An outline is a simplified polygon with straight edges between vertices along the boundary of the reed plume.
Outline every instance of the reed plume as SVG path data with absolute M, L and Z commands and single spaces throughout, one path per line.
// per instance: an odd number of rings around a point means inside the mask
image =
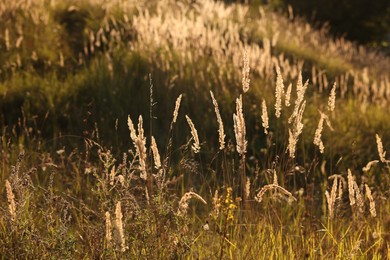
M 11 218 L 12 221 L 15 221 L 16 217 L 16 206 L 14 193 L 13 193 L 11 185 L 9 181 L 7 179 L 5 183 L 6 189 L 6 194 L 9 205 L 9 211 Z
M 320 153 L 324 153 L 324 146 L 322 141 L 321 138 L 322 133 L 323 129 L 323 125 L 326 115 L 320 111 L 320 120 L 318 124 L 318 126 L 315 132 L 315 135 L 313 143 L 319 147 Z
M 366 195 L 369 200 L 370 213 L 372 217 L 376 217 L 376 213 L 375 202 L 372 195 L 371 190 L 367 184 L 365 184 L 366 194 Z
M 130 116 L 128 116 L 128 124 L 130 132 L 130 136 L 136 149 L 136 152 L 139 158 L 139 169 L 141 173 L 140 177 L 145 180 L 147 179 L 146 164 L 147 151 L 146 148 L 146 139 L 144 135 L 143 124 L 143 120 L 141 115 L 139 116 L 138 129 L 138 136 L 137 134 Z
M 381 139 L 377 133 L 376 136 L 376 140 L 377 146 L 379 157 L 381 162 L 386 163 L 387 161 L 385 157 L 386 155 L 386 151 L 384 151 L 383 146 L 382 140 Z
M 145 179 L 146 180 L 147 179 L 146 166 L 147 149 L 146 148 L 146 138 L 144 137 L 143 122 L 142 116 L 140 114 L 139 118 L 138 127 L 138 133 L 136 145 L 137 149 L 136 147 L 139 156 L 139 160 L 141 173 L 141 178 Z
M 243 157 L 246 153 L 247 140 L 246 139 L 246 130 L 244 117 L 243 113 L 242 102 L 242 95 L 240 95 L 240 97 L 236 99 L 236 114 L 233 114 L 234 128 L 235 135 L 236 139 L 236 148 L 238 153 Z
M 262 200 L 264 195 L 267 191 L 271 191 L 273 190 L 280 193 L 285 195 L 291 198 L 295 201 L 296 201 L 296 198 L 288 191 L 284 188 L 278 185 L 272 184 L 268 184 L 263 187 L 255 197 L 255 200 L 260 203 Z
M 303 127 L 304 126 L 302 122 L 303 114 L 306 105 L 306 101 L 303 101 L 303 102 L 298 110 L 294 123 L 292 130 L 290 128 L 289 131 L 288 147 L 290 158 L 295 158 L 295 155 L 296 145 L 299 139 L 300 134 L 302 133 Z
M 276 65 L 276 69 L 277 75 L 276 83 L 275 98 L 276 98 L 275 105 L 275 114 L 276 118 L 279 118 L 281 116 L 282 104 L 282 97 L 284 93 L 284 88 L 283 79 L 281 74 L 280 69 L 278 65 Z
M 348 188 L 349 194 L 350 206 L 353 206 L 355 203 L 355 197 L 354 184 L 354 180 L 350 169 L 348 169 Z
M 368 172 L 372 167 L 378 163 L 379 163 L 379 160 L 375 160 L 368 162 L 366 166 L 365 167 L 364 166 L 362 170 L 365 172 Z
M 106 225 L 106 238 L 107 248 L 110 248 L 111 246 L 112 237 L 111 228 L 111 217 L 109 212 L 108 211 L 105 213 Z
M 155 168 L 157 169 L 161 168 L 161 161 L 160 156 L 156 142 L 154 137 L 152 135 L 151 140 L 151 147 L 153 155 Z
M 264 133 L 267 134 L 268 134 L 268 130 L 267 130 L 269 127 L 269 121 L 267 109 L 266 103 L 264 99 L 263 98 L 262 105 L 262 115 L 261 117 L 262 121 L 262 125 L 264 129 Z
M 178 216 L 183 217 L 187 215 L 189 201 L 194 198 L 200 200 L 202 203 L 207 204 L 207 203 L 201 196 L 196 193 L 192 191 L 185 193 L 180 200 L 179 205 L 179 207 L 177 213 Z
M 117 241 L 116 241 L 120 246 L 122 252 L 125 252 L 127 248 L 125 242 L 124 230 L 123 225 L 122 218 L 123 218 L 121 206 L 121 202 L 119 200 L 116 205 L 115 216 L 115 224 L 117 233 L 116 238 Z
M 219 127 L 218 131 L 219 135 L 219 149 L 222 150 L 225 148 L 225 136 L 223 122 L 220 113 L 217 101 L 216 100 L 212 91 L 210 91 L 210 93 L 214 107 L 215 112 L 216 114 L 217 120 Z
M 295 104 L 293 112 L 288 121 L 290 125 L 294 119 L 295 118 L 298 116 L 301 105 L 304 102 L 304 98 L 305 94 L 308 84 L 308 80 L 306 81 L 304 85 L 302 85 L 302 77 L 301 72 L 298 77 L 297 86 L 297 99 L 295 100 Z
M 330 195 L 328 191 L 325 192 L 328 208 L 330 220 L 334 218 L 335 205 L 337 193 L 338 183 L 338 181 L 336 177 L 333 181 L 332 189 Z
M 192 148 L 194 152 L 195 153 L 199 153 L 200 149 L 200 144 L 197 131 L 195 127 L 195 126 L 190 118 L 189 118 L 187 114 L 186 117 L 189 126 L 190 126 L 192 138 L 194 139 L 194 144 L 193 142 Z
M 292 104 L 290 104 L 291 95 L 292 87 L 292 83 L 290 83 L 287 88 L 285 96 L 285 106 L 288 107 Z
M 250 80 L 249 77 L 250 70 L 249 61 L 248 49 L 246 48 L 245 47 L 243 58 L 243 62 L 242 77 L 242 81 L 243 93 L 246 93 L 249 89 Z
M 328 110 L 332 112 L 333 110 L 334 112 L 335 107 L 336 91 L 336 83 L 335 81 L 331 91 L 328 102 Z
M 175 108 L 173 114 L 173 118 L 172 122 L 175 123 L 176 123 L 179 110 L 182 98 L 182 94 L 180 94 L 176 101 L 175 106 Z

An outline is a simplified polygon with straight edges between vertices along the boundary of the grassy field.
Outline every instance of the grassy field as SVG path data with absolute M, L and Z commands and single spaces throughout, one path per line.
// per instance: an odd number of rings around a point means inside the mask
M 3 259 L 209 259 L 390 259 L 390 157 L 385 152 L 390 150 L 390 59 L 385 55 L 343 39 L 329 37 L 326 27 L 317 31 L 291 11 L 287 17 L 266 6 L 258 7 L 207 0 L 112 1 L 94 0 L 72 1 L 7 1 L 0 2 L 0 124 L 1 128 L 0 181 L 0 254 Z

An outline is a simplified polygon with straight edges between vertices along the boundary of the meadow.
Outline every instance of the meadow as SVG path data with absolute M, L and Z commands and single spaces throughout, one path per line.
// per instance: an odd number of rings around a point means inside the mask
M 287 16 L 265 5 L 228 4 L 210 0 L 109 1 L 5 0 L 0 3 L 0 251 L 2 259 L 364 259 L 390 259 L 390 156 L 385 152 L 390 150 L 390 58 L 383 53 L 328 34 L 330 28 L 315 29 L 290 8 Z

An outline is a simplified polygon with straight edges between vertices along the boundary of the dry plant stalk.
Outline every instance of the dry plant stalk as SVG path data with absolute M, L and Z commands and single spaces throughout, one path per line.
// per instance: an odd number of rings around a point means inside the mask
M 177 213 L 178 216 L 183 217 L 187 215 L 188 208 L 190 199 L 194 198 L 200 200 L 202 203 L 207 204 L 207 203 L 201 196 L 196 193 L 192 191 L 185 193 L 182 197 L 179 203 L 179 205 Z
M 330 220 L 334 218 L 335 207 L 336 197 L 337 195 L 338 181 L 336 177 L 333 181 L 332 189 L 330 195 L 328 191 L 325 192 L 328 208 Z M 341 180 L 340 183 L 341 185 Z
M 250 194 L 251 184 L 250 179 L 251 178 L 247 177 L 245 188 L 245 199 L 248 200 L 250 196 Z
M 195 127 L 195 126 L 190 118 L 189 118 L 187 114 L 186 117 L 188 124 L 189 125 L 191 130 L 191 134 L 194 140 L 194 142 L 192 146 L 194 153 L 199 153 L 200 149 L 200 144 L 197 131 Z
M 215 190 L 215 192 L 213 198 L 213 213 L 212 213 L 215 219 L 216 218 L 219 216 L 220 208 L 219 198 L 218 194 L 218 190 Z
M 130 132 L 130 137 L 134 144 L 135 142 L 136 144 L 137 138 L 137 136 L 135 128 L 130 116 L 128 116 L 128 125 Z
M 320 153 L 324 153 L 324 147 L 323 143 L 321 139 L 323 128 L 324 121 L 326 117 L 326 115 L 320 111 L 320 120 L 317 128 L 315 132 L 315 135 L 313 143 L 319 147 Z
M 240 97 L 236 99 L 236 114 L 233 114 L 234 128 L 235 135 L 236 139 L 236 148 L 238 153 L 243 157 L 246 153 L 247 140 L 246 139 L 246 130 L 244 117 L 243 113 L 242 102 L 242 95 L 240 95 Z
M 349 170 L 348 168 L 348 188 L 349 194 L 350 206 L 353 206 L 355 203 L 355 198 L 354 183 L 353 185 L 354 181 L 350 168 Z
M 15 221 L 16 217 L 16 209 L 15 196 L 14 196 L 10 182 L 7 179 L 5 184 L 6 188 L 6 192 L 7 198 L 9 205 L 9 212 L 11 216 L 11 220 L 14 221 Z
M 152 135 L 151 140 L 151 147 L 154 159 L 154 164 L 156 169 L 160 169 L 161 167 L 161 161 L 160 156 L 156 142 L 154 137 Z
M 275 169 L 273 169 L 273 184 L 277 186 L 280 185 L 278 183 L 278 179 L 277 174 Z
M 288 107 L 292 104 L 290 104 L 291 95 L 292 87 L 292 83 L 290 83 L 287 88 L 285 96 L 285 106 Z
M 279 118 L 281 116 L 282 104 L 282 97 L 284 93 L 284 87 L 283 80 L 280 69 L 278 65 L 276 65 L 276 69 L 277 75 L 276 83 L 275 98 L 276 98 L 275 105 L 275 114 L 276 118 Z
M 255 200 L 260 203 L 262 200 L 265 193 L 265 192 L 274 190 L 291 198 L 295 201 L 296 201 L 296 198 L 288 191 L 282 187 L 278 185 L 273 184 L 269 184 L 267 185 L 266 185 L 261 189 L 257 195 L 256 194 Z
M 146 164 L 147 151 L 146 148 L 146 138 L 144 137 L 143 122 L 142 116 L 140 114 L 139 118 L 138 127 L 138 136 L 137 134 L 130 116 L 128 116 L 128 124 L 130 132 L 130 136 L 136 149 L 136 152 L 139 157 L 139 168 L 141 172 L 141 173 L 140 177 L 145 180 L 147 179 Z
M 179 110 L 182 98 L 182 94 L 180 94 L 176 101 L 175 106 L 175 108 L 173 114 L 173 118 L 172 123 L 176 123 Z
M 105 213 L 106 225 L 106 238 L 107 248 L 110 248 L 111 246 L 112 237 L 111 228 L 111 217 L 109 212 L 108 211 Z
M 335 81 L 331 91 L 328 102 L 328 111 L 329 111 L 333 112 L 335 108 L 336 91 L 336 83 Z
M 367 184 L 365 184 L 366 194 L 367 198 L 369 199 L 370 213 L 372 217 L 376 217 L 375 201 L 374 200 L 372 195 L 371 190 Z
M 295 104 L 293 112 L 288 121 L 289 124 L 291 124 L 294 118 L 295 118 L 298 116 L 301 105 L 304 101 L 304 97 L 308 84 L 308 79 L 303 86 L 302 81 L 302 77 L 301 72 L 298 76 L 297 87 L 297 99 L 295 100 Z
M 348 187 L 349 193 L 350 205 L 352 206 L 355 204 L 357 204 L 357 206 L 360 212 L 363 213 L 364 211 L 364 202 L 362 194 L 356 182 L 353 177 L 353 176 L 351 172 L 349 168 L 348 170 Z
M 384 151 L 382 141 L 378 134 L 376 134 L 376 139 L 377 147 L 380 159 L 381 162 L 385 163 L 388 161 L 385 159 L 386 153 L 386 151 Z
M 262 125 L 264 129 L 264 133 L 267 135 L 268 134 L 268 130 L 267 130 L 269 127 L 269 121 L 267 109 L 266 103 L 264 99 L 263 98 L 262 105 L 262 115 L 261 117 L 262 121 Z
M 295 158 L 295 153 L 296 147 L 297 141 L 298 143 L 299 136 L 302 132 L 304 126 L 302 122 L 303 114 L 306 105 L 306 101 L 303 101 L 300 108 L 299 108 L 296 116 L 295 117 L 294 115 L 295 119 L 293 127 L 293 130 L 289 129 L 288 149 L 290 158 Z
M 111 169 L 109 176 L 110 184 L 112 187 L 114 184 L 115 178 L 116 172 L 115 164 Z
M 243 58 L 243 62 L 242 77 L 242 81 L 243 93 L 246 93 L 249 89 L 250 80 L 249 77 L 250 70 L 249 61 L 248 48 L 245 48 Z
M 225 148 L 225 138 L 223 122 L 221 117 L 217 101 L 216 100 L 212 91 L 210 91 L 210 93 L 214 107 L 219 127 L 218 131 L 219 135 L 219 149 L 222 150 Z
M 356 203 L 360 212 L 363 213 L 364 211 L 364 202 L 362 194 L 355 180 L 353 184 L 354 186 L 355 195 L 356 201 L 358 203 Z
M 344 177 L 338 174 L 334 174 L 328 177 L 329 180 L 333 179 L 335 180 L 339 179 L 339 182 L 338 195 L 337 199 L 342 200 L 343 192 L 344 188 L 348 187 L 347 186 L 347 183 L 344 178 Z
M 116 205 L 115 216 L 115 225 L 117 233 L 116 237 L 116 241 L 118 245 L 119 243 L 122 252 L 125 252 L 127 248 L 125 243 L 125 239 L 123 225 L 122 219 L 123 217 L 121 207 L 121 203 L 119 200 Z
M 375 160 L 368 162 L 366 166 L 365 167 L 364 166 L 362 170 L 365 172 L 368 172 L 372 167 L 378 163 L 379 163 L 379 160 Z

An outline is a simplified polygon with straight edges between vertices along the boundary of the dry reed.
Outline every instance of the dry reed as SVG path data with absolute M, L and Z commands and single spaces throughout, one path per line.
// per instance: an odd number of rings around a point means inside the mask
M 121 251 L 124 252 L 125 252 L 127 248 L 126 246 L 124 233 L 124 229 L 122 219 L 123 218 L 121 206 L 121 202 L 119 200 L 116 205 L 115 214 L 115 225 L 117 233 L 116 236 L 116 241 L 120 246 Z
M 162 168 L 161 167 L 161 161 L 160 156 L 156 142 L 154 137 L 152 135 L 151 140 L 151 147 L 153 155 L 155 168 L 158 169 Z
M 207 203 L 201 196 L 196 193 L 192 191 L 185 193 L 180 200 L 178 209 L 177 214 L 179 216 L 183 217 L 187 215 L 188 208 L 189 204 L 189 201 L 193 198 L 200 200 L 202 203 L 207 204 Z
M 313 143 L 319 147 L 320 153 L 324 153 L 324 145 L 321 139 L 321 137 L 323 129 L 323 125 L 326 115 L 320 111 L 320 120 L 318 124 L 318 126 L 315 132 L 315 135 Z
M 262 105 L 262 115 L 261 117 L 262 121 L 262 125 L 264 129 L 264 133 L 267 134 L 268 134 L 268 130 L 267 130 L 269 127 L 269 121 L 267 109 L 266 103 L 264 99 L 263 98 Z
M 111 246 L 112 237 L 111 228 L 111 217 L 109 212 L 108 211 L 105 213 L 106 225 L 106 238 L 107 248 L 110 248 Z
M 283 79 L 281 73 L 280 68 L 277 64 L 276 66 L 277 77 L 276 81 L 275 98 L 276 98 L 275 105 L 275 114 L 276 118 L 279 118 L 281 116 L 282 104 L 282 97 L 284 93 L 284 88 Z
M 328 110 L 332 112 L 333 110 L 334 112 L 335 107 L 336 91 L 336 81 L 333 86 L 329 97 L 328 104 Z
M 175 123 L 176 123 L 179 110 L 182 98 L 182 94 L 180 94 L 175 103 L 175 108 L 173 114 L 173 118 L 172 122 Z
M 220 113 L 217 101 L 216 100 L 212 91 L 210 91 L 210 93 L 214 107 L 215 112 L 216 114 L 217 120 L 219 127 L 218 131 L 219 135 L 219 149 L 222 150 L 225 148 L 225 136 L 223 122 Z
M 242 80 L 243 93 L 245 93 L 249 90 L 250 82 L 249 75 L 250 71 L 249 60 L 248 50 L 249 49 L 245 48 L 243 58 L 242 78 Z
M 381 139 L 377 133 L 376 136 L 376 140 L 377 146 L 379 157 L 381 162 L 386 163 L 387 161 L 385 157 L 386 155 L 386 151 L 384 151 L 383 146 L 382 140 Z
M 240 95 L 240 97 L 236 99 L 236 114 L 233 114 L 234 129 L 236 140 L 236 148 L 238 153 L 243 157 L 246 153 L 247 140 L 246 139 L 246 130 L 242 104 L 242 95 Z
M 372 217 L 376 217 L 376 213 L 375 202 L 372 195 L 371 190 L 367 184 L 365 184 L 366 194 L 366 195 L 369 200 L 370 213 Z
M 290 83 L 287 88 L 285 95 L 285 106 L 288 107 L 292 104 L 290 104 L 291 95 L 292 87 L 292 83 Z
M 192 138 L 193 138 L 194 142 L 192 146 L 192 151 L 193 149 L 194 153 L 199 153 L 200 149 L 200 144 L 197 131 L 195 127 L 195 126 L 190 118 L 189 118 L 187 114 L 186 117 L 189 126 L 190 126 Z
M 11 185 L 9 181 L 7 179 L 5 183 L 6 189 L 6 194 L 9 205 L 9 211 L 11 218 L 12 221 L 15 221 L 16 217 L 16 206 L 14 193 L 13 193 Z

